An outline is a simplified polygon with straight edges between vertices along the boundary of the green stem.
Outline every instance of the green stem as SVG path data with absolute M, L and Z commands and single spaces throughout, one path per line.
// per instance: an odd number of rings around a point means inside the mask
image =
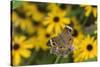
M 80 17 L 80 21 L 81 23 L 84 17 L 84 11 L 83 11 Z
M 61 57 L 62 56 L 58 55 L 54 63 L 56 63 L 54 64 L 58 63 Z
M 89 17 L 86 17 L 86 18 L 83 23 L 82 26 L 83 24 L 83 28 L 84 27 Z

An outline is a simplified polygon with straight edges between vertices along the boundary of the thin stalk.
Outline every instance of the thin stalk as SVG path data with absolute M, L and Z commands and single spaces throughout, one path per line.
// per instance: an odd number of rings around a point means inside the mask
M 89 17 L 90 16 L 86 17 L 86 18 L 83 23 L 82 26 L 84 27 Z
M 58 63 L 61 57 L 59 54 L 56 58 L 55 63 L 54 61 L 55 64 Z

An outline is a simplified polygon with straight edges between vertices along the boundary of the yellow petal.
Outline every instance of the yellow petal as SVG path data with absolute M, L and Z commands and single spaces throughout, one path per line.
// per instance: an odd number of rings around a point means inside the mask
M 91 6 L 88 6 L 84 9 L 86 10 L 85 15 L 86 16 L 88 17 L 91 12 L 92 8 Z
M 34 47 L 34 45 L 32 44 L 25 44 L 21 47 L 24 48 L 29 48 L 29 49 Z
M 53 23 L 49 25 L 47 29 L 47 32 L 50 33 L 51 33 L 54 27 L 54 24 Z
M 64 24 L 60 24 L 62 29 L 64 29 L 65 25 Z
M 70 19 L 68 18 L 64 18 L 63 21 L 65 24 L 69 24 L 70 23 Z
M 21 60 L 21 58 L 19 54 L 20 53 L 14 53 L 13 58 L 13 65 L 19 65 Z
M 14 36 L 14 42 L 16 43 L 20 43 L 25 40 L 25 36 Z
M 14 24 L 17 20 L 18 21 L 19 18 L 18 17 L 17 13 L 13 11 L 12 14 L 12 21 Z
M 97 8 L 94 8 L 92 9 L 94 17 L 97 17 Z
M 44 21 L 43 22 L 44 25 L 46 25 L 50 24 L 50 20 L 49 18 Z M 49 21 L 47 21 L 48 19 Z
M 29 50 L 25 49 L 22 49 L 19 51 L 22 57 L 26 58 L 30 57 L 31 53 Z
M 18 40 L 19 42 L 23 42 L 26 38 L 25 36 L 19 36 Z
M 55 29 L 55 31 L 58 35 L 61 31 L 61 29 L 60 25 L 56 24 Z

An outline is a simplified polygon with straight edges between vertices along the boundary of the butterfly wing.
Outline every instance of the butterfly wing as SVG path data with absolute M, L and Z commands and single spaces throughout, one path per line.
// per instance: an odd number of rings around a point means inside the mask
M 59 54 L 62 55 L 66 55 L 68 53 L 70 46 L 71 48 L 72 42 L 72 36 L 69 30 L 68 29 L 64 29 L 62 32 L 62 33 L 55 37 L 51 39 L 52 47 L 51 46 L 51 51 L 50 52 L 57 55 Z

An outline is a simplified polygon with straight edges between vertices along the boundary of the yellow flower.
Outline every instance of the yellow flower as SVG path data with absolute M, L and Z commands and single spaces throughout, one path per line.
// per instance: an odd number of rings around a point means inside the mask
M 73 37 L 73 47 L 74 47 L 74 51 L 72 52 L 76 55 L 73 56 L 78 55 L 78 49 L 79 49 L 81 41 L 82 42 L 84 35 L 80 31 L 77 37 Z M 77 53 L 77 54 L 76 53 Z
M 88 5 L 86 6 L 82 5 L 82 7 L 84 7 L 85 12 L 85 16 L 87 16 L 88 17 L 92 12 L 93 14 L 94 15 L 92 16 L 97 17 L 97 7 L 95 7 Z
M 32 34 L 34 31 L 34 27 L 33 29 L 32 22 L 28 19 L 18 19 L 16 23 L 15 21 L 13 24 L 14 27 L 20 27 L 21 30 L 26 31 L 30 34 Z
M 54 11 L 58 9 L 59 9 L 59 8 L 58 4 L 54 3 L 49 3 L 47 9 L 50 11 L 54 10 L 52 11 Z
M 34 42 L 33 47 L 33 49 L 34 47 L 36 51 L 39 51 L 40 49 L 44 50 L 44 51 L 48 49 L 47 43 L 50 38 L 51 38 L 51 34 L 47 33 L 45 28 L 42 27 L 36 31 L 36 35 L 32 36 L 30 39 L 31 42 Z
M 56 35 L 61 32 L 61 31 L 64 27 L 65 25 L 70 23 L 70 19 L 67 17 L 65 17 L 65 12 L 63 12 L 59 10 L 53 11 L 55 10 L 51 11 L 52 12 L 48 13 L 48 17 L 45 18 L 43 22 L 43 24 L 47 26 L 47 32 L 50 33 L 54 33 Z
M 19 11 L 14 11 L 13 9 L 12 14 L 12 23 L 13 27 L 20 27 L 21 30 L 26 31 L 30 34 L 34 32 L 34 29 L 32 25 L 32 21 L 27 18 L 23 18 L 21 17 L 21 13 L 17 12 Z M 20 14 L 20 15 L 19 16 L 19 14 Z M 23 14 L 22 13 L 22 15 L 23 15 Z
M 38 6 L 34 3 L 23 2 L 22 6 L 26 13 L 27 17 L 28 17 L 36 21 L 41 21 L 43 19 L 44 15 L 40 10 L 39 12 Z
M 90 37 L 89 35 L 85 37 L 84 38 L 82 41 L 81 40 L 78 46 L 80 47 L 74 52 L 74 62 L 79 62 L 92 58 L 97 57 L 97 40 L 94 39 L 94 37 Z M 77 47 L 76 45 L 75 49 Z
M 70 15 L 71 11 L 71 6 L 64 4 L 59 4 L 59 8 L 61 11 L 66 13 L 66 15 Z
M 29 50 L 30 49 L 34 48 L 33 47 L 33 45 L 29 42 L 25 40 L 27 38 L 24 36 L 13 36 L 12 41 L 12 65 L 19 65 L 21 62 L 21 57 L 26 58 L 30 57 L 31 53 Z
M 18 25 L 17 20 L 19 20 L 19 18 L 16 12 L 14 11 L 12 11 L 12 15 L 11 20 L 14 24 L 15 22 L 17 26 L 17 23 Z
M 58 11 L 58 10 L 68 15 L 68 8 L 66 4 L 60 4 L 50 3 L 49 2 L 48 7 L 47 9 L 52 12 L 53 11 Z
M 74 27 L 78 29 L 78 30 L 82 29 L 80 28 L 80 24 L 78 23 L 80 23 L 76 17 L 74 16 L 70 18 L 71 20 L 70 26 L 71 24 L 73 28 Z
M 83 34 L 82 35 L 82 30 L 80 25 L 79 22 L 76 17 L 71 17 L 71 19 L 70 17 L 71 21 L 68 25 L 72 27 L 73 31 L 72 35 L 74 38 L 75 39 L 76 39 L 82 36 Z

